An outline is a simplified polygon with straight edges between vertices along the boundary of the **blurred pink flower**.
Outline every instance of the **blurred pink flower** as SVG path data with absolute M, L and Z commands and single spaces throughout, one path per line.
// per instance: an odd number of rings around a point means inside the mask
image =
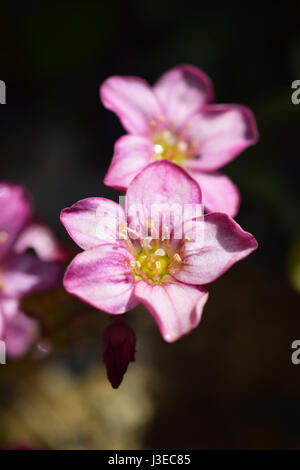
M 58 261 L 62 259 L 62 251 L 49 229 L 41 224 L 32 223 L 32 205 L 28 196 L 22 187 L 7 183 L 0 183 L 0 339 L 5 342 L 7 354 L 12 357 L 21 356 L 27 352 L 38 332 L 38 324 L 36 320 L 25 315 L 21 310 L 20 301 L 24 295 L 55 287 L 61 278 L 62 266 Z M 29 251 L 30 247 L 34 252 Z
M 106 365 L 108 379 L 114 388 L 118 388 L 122 381 L 123 377 L 127 370 L 130 361 L 134 361 L 136 339 L 134 332 L 123 320 L 122 315 L 112 321 L 112 323 L 104 330 L 102 338 L 102 351 L 103 359 Z
M 104 106 L 117 114 L 129 135 L 123 136 L 116 142 L 112 162 L 104 180 L 106 185 L 125 191 L 136 174 L 152 161 L 163 159 L 167 159 L 184 167 L 201 186 L 204 206 L 208 212 L 218 211 L 227 213 L 234 217 L 238 210 L 240 202 L 239 191 L 229 178 L 216 171 L 234 158 L 246 148 L 259 140 L 254 116 L 246 106 L 230 104 L 222 105 L 211 104 L 214 100 L 214 92 L 212 82 L 204 72 L 191 65 L 181 65 L 170 70 L 163 75 L 152 88 L 141 78 L 113 76 L 107 79 L 101 87 L 100 94 Z
M 235 263 L 250 254 L 257 246 L 257 242 L 251 234 L 244 232 L 238 224 L 226 214 L 212 213 L 196 219 L 189 213 L 176 224 L 173 218 L 168 226 L 164 223 L 170 207 L 182 208 L 201 204 L 201 191 L 199 185 L 181 168 L 166 160 L 150 164 L 138 174 L 130 184 L 126 195 L 126 214 L 120 205 L 103 198 L 91 198 L 85 199 L 62 211 L 61 220 L 71 237 L 84 251 L 76 256 L 68 268 L 64 278 L 64 285 L 67 291 L 77 296 L 95 307 L 112 314 L 121 314 L 132 309 L 141 302 L 147 307 L 157 322 L 164 340 L 173 342 L 196 327 L 200 321 L 203 309 L 209 294 L 203 286 L 219 277 Z M 149 219 L 149 211 L 158 204 L 163 206 L 156 219 Z M 183 236 L 179 239 L 175 235 L 183 225 Z M 150 230 L 158 235 L 152 238 L 148 235 Z M 195 229 L 201 234 L 200 238 L 194 236 Z M 138 212 L 132 211 L 135 207 L 140 208 Z

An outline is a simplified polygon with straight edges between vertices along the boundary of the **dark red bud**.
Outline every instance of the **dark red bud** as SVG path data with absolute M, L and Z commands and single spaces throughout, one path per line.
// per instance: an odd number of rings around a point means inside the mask
M 103 359 L 106 365 L 107 372 L 107 376 L 113 388 L 118 388 L 122 381 L 123 377 L 127 370 L 130 361 L 134 361 L 136 338 L 134 332 L 124 321 L 122 317 L 118 317 L 103 331 L 102 342 L 102 353 Z

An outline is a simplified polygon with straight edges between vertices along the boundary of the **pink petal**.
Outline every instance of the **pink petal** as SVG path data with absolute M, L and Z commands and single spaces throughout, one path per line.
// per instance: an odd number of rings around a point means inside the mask
M 120 138 L 115 145 L 113 159 L 104 180 L 105 184 L 119 190 L 126 190 L 133 178 L 146 166 L 150 163 L 153 158 L 153 143 L 148 137 L 127 135 Z
M 65 256 L 64 252 L 59 244 L 56 239 L 52 231 L 46 226 L 42 224 L 38 223 L 33 223 L 23 230 L 14 246 L 14 251 L 17 253 L 24 253 L 27 249 L 31 248 L 35 251 L 39 258 L 47 261 L 58 260 L 64 260 Z
M 160 230 L 162 224 L 164 227 L 166 219 L 171 233 L 178 220 L 182 221 L 184 217 L 183 209 L 184 205 L 201 206 L 201 190 L 195 180 L 189 176 L 185 170 L 178 166 L 166 160 L 160 160 L 149 165 L 135 177 L 128 188 L 126 196 L 126 204 L 127 218 L 131 228 L 136 231 L 144 235 L 145 231 L 148 226 L 149 220 Z
M 0 260 L 4 257 L 10 249 L 20 231 L 32 215 L 32 210 L 30 201 L 28 196 L 22 187 L 6 183 L 0 183 Z
M 20 357 L 27 353 L 33 342 L 37 338 L 38 334 L 38 321 L 25 315 L 20 311 L 7 325 L 4 338 L 6 349 L 7 355 L 14 358 Z
M 204 221 L 201 228 L 203 237 L 201 237 L 197 240 L 185 243 L 185 249 L 181 254 L 183 261 L 182 267 L 172 274 L 177 280 L 191 284 L 201 285 L 212 282 L 219 277 L 233 265 L 240 260 L 246 257 L 256 249 L 258 245 L 256 240 L 250 233 L 243 231 L 241 227 L 232 219 L 228 215 L 219 213 L 212 213 L 204 216 Z M 186 235 L 189 235 L 187 230 Z
M 194 145 L 198 147 L 195 151 L 197 158 L 188 160 L 188 167 L 191 169 L 206 170 L 215 170 L 225 165 L 240 153 L 247 147 L 256 143 L 258 139 L 258 133 L 254 116 L 247 107 L 238 105 L 211 105 L 206 107 L 191 118 L 184 127 L 184 131 L 185 137 Z
M 148 135 L 152 120 L 158 123 L 163 114 L 163 110 L 152 90 L 145 80 L 135 77 L 125 77 L 115 76 L 107 79 L 102 85 L 100 90 L 100 94 L 103 105 L 117 114 L 126 130 L 130 133 L 141 135 Z
M 204 105 L 214 101 L 214 92 L 212 83 L 209 77 L 203 71 L 192 65 L 181 65 L 170 70 L 161 76 L 154 87 L 155 92 L 166 109 L 167 118 L 174 124 L 176 128 L 182 124 L 185 120 L 191 116 Z
M 137 305 L 137 301 L 132 297 L 134 280 L 130 265 L 130 261 L 134 257 L 125 249 L 116 244 L 105 244 L 85 251 L 77 255 L 68 268 L 64 278 L 64 285 L 66 290 L 70 293 L 75 295 L 84 301 L 96 307 L 109 313 L 116 314 L 124 313 Z
M 62 274 L 62 267 L 61 263 L 52 261 L 44 261 L 39 259 L 38 257 L 31 253 L 25 253 L 23 254 L 10 256 L 3 268 L 3 291 L 4 295 L 14 298 L 20 298 L 31 293 L 55 288 L 61 280 Z
M 167 284 L 151 285 L 143 281 L 136 283 L 135 291 L 135 295 L 147 308 L 157 323 L 164 340 L 168 342 L 174 342 L 182 336 L 188 333 L 198 325 L 201 319 L 203 309 L 208 297 L 208 292 L 202 287 L 189 286 L 176 282 Z
M 61 213 L 61 221 L 71 237 L 81 248 L 86 249 L 92 248 L 104 243 L 110 243 L 119 241 L 119 225 L 125 221 L 124 211 L 120 205 L 107 199 L 94 197 L 85 199 L 78 202 L 69 208 L 64 209 Z
M 219 212 L 226 213 L 234 218 L 238 211 L 240 203 L 240 194 L 238 189 L 228 177 L 218 172 L 204 172 L 193 170 L 191 174 L 201 187 L 203 202 L 205 208 L 207 212 Z

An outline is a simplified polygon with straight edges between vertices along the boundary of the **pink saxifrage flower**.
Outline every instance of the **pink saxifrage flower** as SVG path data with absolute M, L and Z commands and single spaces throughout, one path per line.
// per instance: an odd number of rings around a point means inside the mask
M 196 218 L 188 210 L 181 220 L 176 217 L 169 217 L 169 208 L 173 206 L 181 208 L 201 204 L 201 191 L 198 183 L 176 164 L 163 160 L 149 165 L 132 180 L 126 194 L 126 210 L 116 203 L 103 198 L 91 198 L 85 199 L 62 211 L 61 220 L 71 237 L 84 251 L 76 256 L 68 268 L 64 278 L 64 285 L 67 291 L 77 296 L 95 307 L 112 314 L 122 314 L 132 309 L 141 303 L 146 306 L 156 321 L 164 339 L 169 342 L 173 342 L 196 327 L 200 321 L 203 309 L 208 297 L 208 293 L 204 286 L 219 277 L 235 263 L 250 254 L 257 246 L 257 242 L 252 235 L 242 230 L 240 226 L 226 214 L 214 213 Z M 160 207 L 155 220 L 149 218 L 152 207 Z M 178 238 L 173 235 L 178 232 L 178 225 L 183 226 L 182 237 Z M 155 238 L 149 236 L 150 230 L 156 234 Z M 194 236 L 195 232 L 201 234 L 200 238 Z M 169 226 L 164 221 L 169 219 Z
M 240 200 L 239 191 L 229 178 L 217 171 L 220 168 L 228 163 L 247 147 L 257 142 L 258 136 L 254 115 L 246 106 L 230 104 L 219 105 L 213 104 L 214 94 L 212 82 L 204 72 L 191 65 L 183 65 L 174 68 L 165 73 L 152 88 L 141 78 L 114 76 L 109 78 L 101 85 L 100 94 L 104 106 L 117 114 L 128 133 L 116 142 L 112 162 L 104 180 L 105 184 L 124 191 L 137 173 L 154 160 L 167 159 L 184 167 L 201 186 L 204 206 L 208 212 L 224 212 L 234 217 L 238 211 Z
M 38 324 L 36 320 L 25 315 L 21 308 L 20 301 L 27 294 L 56 287 L 62 275 L 62 265 L 58 260 L 62 259 L 63 254 L 54 237 L 48 228 L 41 224 L 32 222 L 32 207 L 30 199 L 22 187 L 6 183 L 0 183 L 0 339 L 5 342 L 7 354 L 13 357 L 21 356 L 27 352 L 38 332 Z

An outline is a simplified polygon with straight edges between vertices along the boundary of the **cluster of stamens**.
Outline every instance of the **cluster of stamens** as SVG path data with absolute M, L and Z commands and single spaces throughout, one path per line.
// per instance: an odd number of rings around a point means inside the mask
M 154 159 L 156 160 L 167 159 L 173 162 L 178 164 L 182 164 L 184 159 L 193 156 L 195 149 L 195 144 L 192 145 L 187 141 L 177 132 L 171 128 L 161 129 L 161 123 L 165 121 L 162 116 L 159 123 L 154 120 L 150 121 L 150 125 L 152 138 L 154 145 Z
M 130 266 L 136 281 L 143 280 L 153 283 L 160 283 L 162 281 L 182 264 L 182 260 L 178 252 L 174 253 L 170 246 L 170 238 L 153 239 L 151 236 L 147 236 L 135 243 L 132 242 L 128 236 L 125 228 L 123 228 L 120 235 L 127 249 L 133 254 L 135 259 L 130 260 Z M 168 228 L 164 226 L 164 233 L 169 234 Z M 126 230 L 130 233 L 130 229 Z M 152 225 L 149 222 L 149 227 Z

